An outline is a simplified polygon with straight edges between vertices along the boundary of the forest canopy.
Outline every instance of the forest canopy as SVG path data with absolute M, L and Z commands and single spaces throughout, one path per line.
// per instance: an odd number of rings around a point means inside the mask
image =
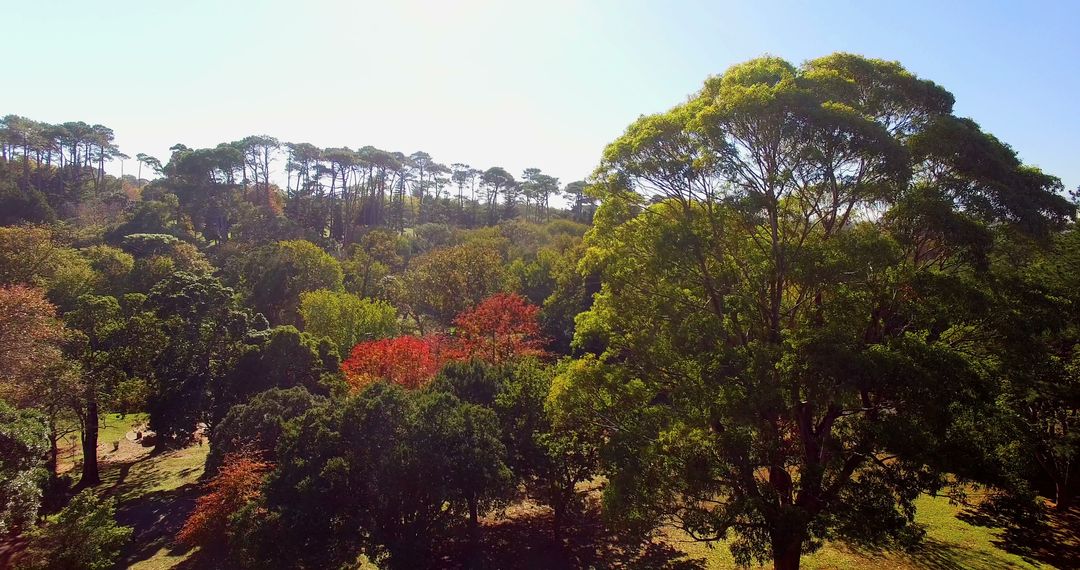
M 944 493 L 961 500 L 972 489 L 1025 513 L 1041 513 L 1044 501 L 1067 513 L 1080 486 L 1080 251 L 1075 198 L 1057 177 L 1022 162 L 1013 148 L 954 110 L 954 94 L 892 62 L 838 52 L 797 65 L 773 56 L 733 65 L 666 112 L 641 116 L 607 146 L 588 179 L 566 183 L 540 170 L 441 164 L 426 152 L 391 152 L 369 146 L 324 148 L 258 134 L 204 149 L 175 144 L 165 161 L 137 152 L 133 174 L 110 175 L 105 164 L 128 161 L 108 127 L 77 122 L 49 124 L 7 114 L 0 130 L 0 531 L 30 539 L 16 560 L 31 567 L 110 567 L 135 561 L 148 534 L 121 524 L 142 506 L 118 489 L 136 462 L 195 455 L 200 481 L 160 500 L 181 518 L 161 544 L 198 562 L 239 567 L 339 568 L 365 561 L 387 568 L 439 567 L 451 559 L 476 562 L 510 512 L 540 509 L 551 549 L 567 549 L 586 520 L 620 537 L 620 552 L 647 567 L 649 550 L 674 533 L 691 541 L 726 545 L 738 565 L 770 563 L 784 570 L 831 543 L 886 550 L 916 548 L 928 530 L 916 520 L 920 498 Z M 103 420 L 130 417 L 128 433 L 104 435 Z

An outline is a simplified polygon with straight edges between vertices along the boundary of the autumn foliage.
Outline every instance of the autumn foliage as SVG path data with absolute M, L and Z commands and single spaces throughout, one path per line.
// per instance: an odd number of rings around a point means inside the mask
M 478 358 L 493 364 L 498 364 L 517 357 L 542 353 L 542 342 L 539 336 L 540 330 L 537 319 L 539 308 L 519 295 L 511 293 L 500 293 L 490 297 L 474 308 L 461 313 L 454 322 L 458 329 L 456 348 L 457 357 L 464 359 Z
M 454 336 L 430 335 L 422 337 L 407 336 L 363 342 L 354 346 L 348 359 L 343 362 L 341 367 L 347 381 L 354 390 L 358 391 L 379 380 L 386 380 L 410 389 L 422 387 L 435 376 L 445 363 L 452 360 L 480 359 L 492 363 L 501 363 L 517 357 L 542 354 L 542 341 L 539 336 L 538 308 L 517 294 L 497 294 L 458 315 L 454 322 L 457 328 Z
M 354 390 L 358 391 L 381 379 L 385 379 L 404 387 L 412 389 L 419 388 L 432 378 L 451 355 L 443 337 L 433 335 L 424 337 L 407 336 L 363 342 L 356 345 L 341 367 L 347 381 Z
M 206 546 L 220 545 L 225 538 L 229 516 L 259 495 L 262 482 L 265 475 L 273 466 L 269 463 L 261 460 L 256 452 L 244 450 L 229 454 L 224 459 L 223 464 L 216 475 L 206 485 L 207 492 L 198 499 L 194 509 L 177 536 L 178 541 L 189 546 Z
M 19 285 L 0 287 L 0 389 L 0 395 L 11 401 L 19 402 L 33 398 L 33 379 L 49 373 L 50 367 L 61 361 L 61 345 L 66 336 L 65 329 L 56 314 L 56 309 L 46 298 L 43 290 Z

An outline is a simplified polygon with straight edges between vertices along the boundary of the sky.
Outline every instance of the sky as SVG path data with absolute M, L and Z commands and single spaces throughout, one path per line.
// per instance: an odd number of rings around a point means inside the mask
M 1062 178 L 1067 188 L 1080 187 L 1080 1 L 939 1 L 863 2 L 853 0 L 713 2 L 620 0 L 466 1 L 163 1 L 0 0 L 6 50 L 0 82 L 0 115 L 11 113 L 46 122 L 83 121 L 112 127 L 121 150 L 132 157 L 141 151 L 166 161 L 173 143 L 201 148 L 259 133 L 324 147 L 371 145 L 408 154 L 422 149 L 444 164 L 459 162 L 482 168 L 499 165 L 515 174 L 534 166 L 567 182 L 584 178 L 596 167 L 603 149 L 640 115 L 663 111 L 685 100 L 708 77 L 742 61 L 770 53 L 796 64 L 840 50 L 897 61 L 919 76 L 937 82 L 956 95 L 955 113 L 972 118 L 1016 150 L 1023 161 Z

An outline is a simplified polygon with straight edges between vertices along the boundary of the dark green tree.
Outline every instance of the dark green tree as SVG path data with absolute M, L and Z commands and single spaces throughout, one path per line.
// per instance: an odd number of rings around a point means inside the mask
M 224 418 L 215 426 L 210 439 L 210 451 L 207 457 L 206 470 L 208 474 L 216 473 L 225 457 L 231 453 L 247 450 L 258 452 L 262 459 L 272 463 L 276 462 L 276 448 L 287 422 L 302 415 L 315 406 L 324 404 L 326 399 L 314 395 L 301 385 L 289 388 L 273 388 L 257 394 L 245 402 L 232 406 Z
M 378 382 L 359 394 L 331 406 L 317 406 L 286 425 L 277 450 L 277 468 L 269 477 L 265 503 L 258 513 L 254 508 L 242 522 L 247 554 L 259 560 L 300 567 L 328 567 L 354 561 L 360 552 L 388 567 L 414 567 L 431 563 L 432 546 L 467 512 L 476 513 L 505 494 L 509 479 L 495 414 L 489 409 L 466 403 L 445 392 L 411 392 Z
M 244 341 L 252 327 L 265 327 L 265 319 L 258 319 L 240 305 L 234 292 L 215 278 L 178 271 L 155 285 L 147 299 L 147 308 L 155 312 L 166 340 L 155 360 L 149 401 L 150 427 L 156 434 L 160 445 L 166 447 L 188 443 L 199 423 L 209 420 L 210 389 L 227 376 L 243 353 Z
M 553 368 L 533 359 L 525 359 L 518 362 L 494 366 L 477 360 L 447 364 L 428 388 L 433 393 L 450 393 L 465 402 L 491 410 L 498 420 L 501 442 L 506 451 L 505 462 L 515 485 L 524 485 L 530 494 L 552 507 L 554 514 L 554 531 L 558 537 L 565 522 L 581 503 L 576 484 L 590 479 L 597 473 L 600 432 L 575 422 L 582 416 L 566 412 L 568 404 L 549 411 L 547 403 L 552 386 Z M 496 479 L 486 486 L 494 504 L 509 498 L 505 484 Z
M 291 326 L 280 326 L 264 331 L 258 331 L 248 336 L 233 365 L 220 380 L 209 385 L 210 408 L 207 421 L 212 431 L 232 407 L 245 402 L 254 395 L 275 388 L 302 387 L 315 394 L 329 395 L 334 385 L 339 363 L 336 347 L 327 339 L 316 338 Z
M 1067 510 L 1073 504 L 1080 485 L 1080 477 L 1076 472 L 1080 463 L 1080 292 L 1080 232 L 1074 227 L 1053 237 L 1049 244 L 1034 243 L 1019 236 L 1001 236 L 1002 245 L 993 257 L 991 269 L 995 278 L 983 293 L 985 317 L 981 331 L 987 339 L 982 348 L 987 361 L 994 363 L 1002 384 L 1002 393 L 998 400 L 1003 416 L 993 423 L 1003 440 L 998 448 L 1008 451 L 1004 456 L 1006 472 L 1014 477 L 1011 481 L 1006 477 L 1003 486 L 1022 496 L 1026 492 L 1040 492 L 1054 498 L 1058 510 Z
M 263 524 L 270 536 L 259 549 L 264 559 L 297 566 L 332 567 L 354 559 L 361 550 L 374 560 L 387 560 L 394 566 L 408 566 L 423 561 L 438 528 L 446 523 L 447 515 L 442 506 L 449 498 L 445 485 L 425 469 L 429 461 L 415 452 L 416 414 L 415 400 L 399 388 L 378 384 L 337 406 L 315 408 L 288 426 L 278 449 L 279 465 L 267 485 L 267 507 L 272 515 Z
M 343 276 L 341 266 L 335 259 L 313 243 L 302 240 L 281 241 L 264 248 L 251 259 L 246 271 L 246 286 L 249 292 L 250 301 L 256 310 L 267 316 L 272 324 L 300 324 L 298 309 L 301 293 L 325 289 L 335 291 L 342 290 Z
M 127 297 L 127 307 L 122 307 L 115 297 L 84 295 L 78 299 L 77 307 L 64 316 L 70 328 L 77 331 L 77 342 L 72 343 L 73 356 L 79 362 L 81 377 L 79 393 L 73 395 L 72 402 L 80 420 L 83 458 L 80 485 L 90 486 L 100 484 L 97 456 L 98 436 L 102 404 L 109 405 L 123 382 L 131 380 L 146 380 L 153 372 L 152 364 L 157 350 L 166 340 L 154 315 L 142 309 L 141 298 Z
M 466 507 L 471 527 L 476 530 L 480 513 L 509 500 L 513 489 L 510 485 L 512 475 L 505 463 L 505 448 L 502 442 L 497 416 L 490 408 L 458 400 L 455 396 L 444 392 L 432 391 L 421 396 L 417 404 L 416 452 L 427 461 L 429 478 L 440 478 L 451 498 L 461 502 Z

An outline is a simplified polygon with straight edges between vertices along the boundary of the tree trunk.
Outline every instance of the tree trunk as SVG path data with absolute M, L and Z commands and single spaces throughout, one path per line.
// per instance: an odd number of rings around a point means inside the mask
M 561 543 L 564 514 L 565 509 L 560 505 L 553 505 L 553 538 L 557 543 Z
M 82 473 L 80 486 L 85 487 L 94 486 L 100 484 L 97 454 L 99 427 L 98 407 L 96 398 L 90 398 L 87 404 L 87 415 L 83 425 L 82 445 L 83 455 Z
M 29 174 L 30 170 L 29 165 L 29 161 L 28 146 L 24 144 L 23 149 L 23 186 L 22 188 L 25 192 L 29 187 Z
M 50 481 L 55 481 L 58 476 L 58 446 L 57 442 L 59 437 L 55 419 L 51 417 L 49 418 L 50 440 L 50 447 L 46 465 L 49 475 Z
M 471 529 L 475 532 L 479 525 L 478 518 L 478 502 L 474 496 L 470 496 L 467 500 L 470 517 L 470 521 Z
M 1055 509 L 1059 511 L 1066 511 L 1071 507 L 1074 501 L 1074 490 L 1068 479 L 1055 481 L 1055 489 L 1056 493 L 1055 500 Z
M 790 534 L 779 536 L 774 536 L 772 542 L 772 546 L 774 565 L 774 570 L 797 570 L 800 568 L 802 540 L 801 536 Z

